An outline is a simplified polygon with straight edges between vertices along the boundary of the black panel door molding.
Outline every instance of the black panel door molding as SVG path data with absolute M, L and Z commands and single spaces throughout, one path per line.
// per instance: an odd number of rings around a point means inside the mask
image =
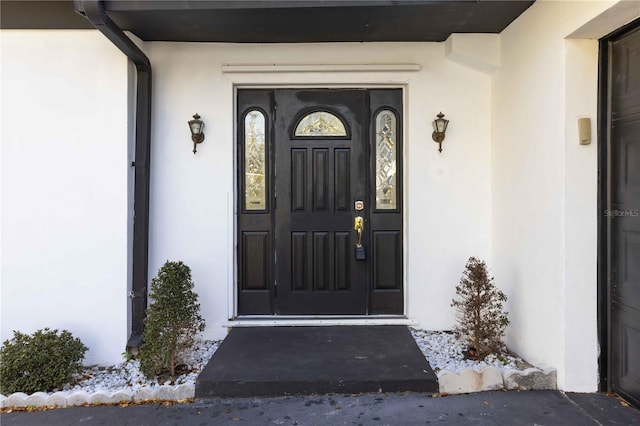
M 605 388 L 618 394 L 640 406 L 640 21 L 630 27 L 601 42 L 600 91 L 600 125 L 601 129 L 600 164 L 600 214 L 599 264 L 600 336 L 601 344 L 605 349 L 601 361 L 601 375 L 606 382 Z
M 403 314 L 402 167 L 402 89 L 246 89 L 239 89 L 237 98 L 238 158 L 238 217 L 237 258 L 239 315 L 274 315 L 291 316 Z M 364 229 L 360 237 L 353 226 L 357 216 L 362 218 Z

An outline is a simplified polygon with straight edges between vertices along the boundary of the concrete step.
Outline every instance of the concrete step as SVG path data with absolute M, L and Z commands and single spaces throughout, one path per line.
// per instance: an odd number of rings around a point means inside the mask
M 336 326 L 332 327 L 257 327 L 232 329 L 196 381 L 195 398 L 274 396 L 334 393 L 391 392 L 409 391 L 420 392 L 438 392 L 437 378 L 405 326 Z

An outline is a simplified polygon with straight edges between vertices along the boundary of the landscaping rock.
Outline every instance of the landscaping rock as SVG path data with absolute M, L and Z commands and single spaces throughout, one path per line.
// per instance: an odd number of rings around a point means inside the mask
M 131 402 L 134 398 L 134 394 L 132 391 L 128 390 L 121 390 L 115 392 L 111 394 L 111 399 L 113 403 Z
M 476 388 L 474 385 L 476 381 L 477 373 L 469 368 L 459 373 L 451 372 L 446 372 L 438 373 L 439 392 L 443 394 L 459 394 L 463 393 L 476 392 Z
M 114 402 L 111 398 L 110 394 L 104 391 L 97 391 L 90 395 L 88 399 L 88 403 L 93 404 L 108 404 Z
M 67 404 L 67 399 L 68 393 L 66 392 L 58 391 L 48 396 L 46 405 L 49 406 L 65 407 Z
M 499 390 L 504 388 L 503 376 L 501 370 L 494 366 L 488 366 L 483 368 L 480 372 L 480 383 L 481 391 Z
M 21 392 L 17 392 L 8 396 L 7 401 L 7 406 L 10 407 L 25 407 L 26 405 L 26 400 L 28 396 L 27 394 Z
M 88 403 L 90 395 L 85 391 L 79 390 L 81 391 L 76 391 L 67 396 L 67 405 L 70 406 L 78 406 L 83 405 Z
M 28 406 L 39 407 L 43 407 L 47 405 L 47 401 L 49 396 L 47 393 L 43 392 L 35 392 L 27 397 L 26 400 L 26 405 Z
M 472 369 L 466 369 L 459 373 L 445 372 L 438 374 L 439 389 L 440 393 L 453 394 L 471 393 L 476 392 L 501 389 L 503 388 L 503 380 L 501 372 L 497 367 L 491 366 L 486 366 L 479 372 Z
M 174 389 L 174 400 L 178 401 L 195 398 L 195 385 L 191 383 L 187 384 L 183 384 L 178 386 Z
M 537 368 L 528 368 L 525 370 L 507 370 L 504 374 L 504 384 L 506 389 L 539 390 L 555 390 L 557 387 L 557 372 L 553 368 L 543 371 Z
M 6 408 L 8 406 L 7 403 L 7 397 L 3 395 L 0 394 L 0 409 Z
M 143 387 L 139 389 L 138 389 L 134 395 L 134 401 L 138 402 L 155 400 L 154 399 L 156 398 L 154 388 L 150 387 Z
M 174 400 L 174 397 L 173 386 L 167 385 L 163 385 L 158 387 L 155 389 L 155 399 L 160 400 Z

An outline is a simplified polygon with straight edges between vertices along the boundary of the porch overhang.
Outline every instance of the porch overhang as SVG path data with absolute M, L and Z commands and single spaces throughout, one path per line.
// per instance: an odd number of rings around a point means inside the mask
M 108 0 L 103 2 L 106 15 L 121 29 L 130 32 L 145 41 L 221 42 L 242 43 L 374 42 L 438 42 L 446 40 L 452 33 L 499 33 L 528 8 L 535 1 L 511 0 L 498 1 L 478 0 L 326 0 L 273 0 L 204 0 L 200 1 L 174 0 Z M 87 22 L 73 17 L 73 1 L 2 1 L 2 28 L 87 28 Z M 49 12 L 42 14 L 43 7 Z

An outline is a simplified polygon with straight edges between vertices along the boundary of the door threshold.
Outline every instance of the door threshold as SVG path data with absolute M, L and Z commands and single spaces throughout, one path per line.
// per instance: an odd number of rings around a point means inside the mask
M 346 317 L 332 316 L 289 316 L 285 317 L 263 316 L 245 316 L 232 319 L 222 325 L 226 327 L 262 327 L 285 326 L 342 326 L 346 325 L 350 326 L 367 325 L 400 325 L 415 326 L 419 324 L 416 320 L 407 318 L 403 316 L 389 315 L 381 315 L 379 316 Z

